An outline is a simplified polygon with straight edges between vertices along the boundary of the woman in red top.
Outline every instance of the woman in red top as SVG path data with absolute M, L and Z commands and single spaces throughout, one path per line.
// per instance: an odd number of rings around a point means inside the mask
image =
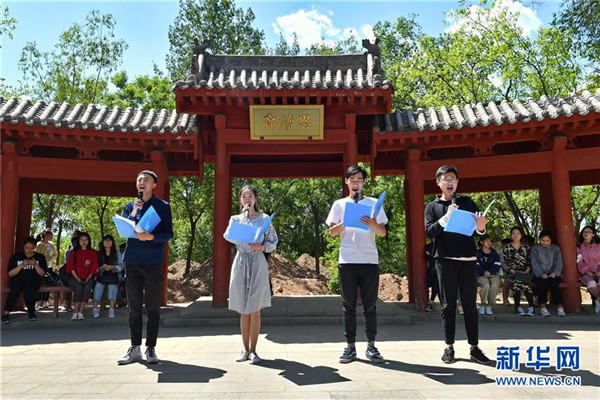
M 83 311 L 85 306 L 90 297 L 92 288 L 94 287 L 95 278 L 98 274 L 98 263 L 97 252 L 91 248 L 92 246 L 90 235 L 86 232 L 82 232 L 74 249 L 70 254 L 66 270 L 67 274 L 71 275 L 68 284 L 73 290 L 74 313 L 71 320 L 84 320 Z

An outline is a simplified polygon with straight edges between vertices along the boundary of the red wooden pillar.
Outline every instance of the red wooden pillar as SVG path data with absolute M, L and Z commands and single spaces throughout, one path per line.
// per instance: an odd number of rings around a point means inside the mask
M 426 285 L 426 263 L 423 255 L 425 243 L 424 212 L 424 184 L 420 167 L 420 150 L 417 148 L 410 148 L 408 155 L 407 168 L 409 209 L 411 225 L 410 229 L 411 241 L 411 253 L 412 275 L 415 305 L 418 311 L 425 311 L 425 308 L 428 303 L 428 293 Z
M 31 234 L 31 222 L 32 210 L 33 194 L 31 186 L 20 181 L 19 186 L 18 208 L 17 212 L 16 235 L 15 245 L 18 249 L 23 240 Z
M 222 307 L 227 306 L 229 279 L 231 263 L 231 245 L 222 237 L 227 227 L 232 207 L 232 199 L 230 169 L 230 157 L 228 153 L 225 141 L 225 136 L 226 120 L 224 115 L 216 115 L 215 122 L 217 132 L 216 139 L 215 170 L 214 225 L 213 239 L 214 245 L 213 259 L 214 263 L 213 270 L 214 275 L 213 282 L 213 307 Z
M 405 219 L 405 233 L 406 241 L 405 245 L 406 251 L 406 262 L 407 268 L 406 275 L 408 282 L 409 303 L 415 303 L 414 287 L 412 255 L 412 237 L 411 230 L 412 226 L 411 215 L 411 208 L 409 194 L 409 180 L 407 176 L 405 176 L 404 185 L 404 197 Z
M 549 230 L 556 233 L 556 227 L 554 209 L 553 195 L 552 186 L 552 182 L 550 174 L 545 174 L 538 189 L 542 223 L 542 229 Z
M 169 202 L 169 176 L 166 161 L 161 150 L 151 150 L 151 157 L 152 167 L 154 171 L 158 176 L 158 183 L 153 192 L 155 196 Z M 169 263 L 168 256 L 168 242 L 167 242 L 164 250 L 162 267 L 163 279 L 161 290 L 161 305 L 166 307 L 168 296 L 168 267 Z
M 19 183 L 18 170 L 16 152 L 16 143 L 11 140 L 6 140 L 2 145 L 1 169 L 0 185 L 1 189 L 0 198 L 1 221 L 0 226 L 0 265 L 1 273 L 0 277 L 2 288 L 7 288 L 9 279 L 8 274 L 8 262 L 14 251 L 15 230 L 17 210 Z M 1 295 L 0 309 L 4 310 L 4 303 L 6 298 L 6 294 Z
M 567 138 L 561 134 L 554 137 L 554 147 L 552 157 L 552 168 L 551 172 L 552 184 L 552 196 L 554 203 L 554 211 L 556 222 L 556 232 L 557 244 L 561 250 L 563 258 L 563 270 L 564 282 L 566 286 L 563 291 L 563 299 L 566 311 L 572 313 L 581 313 L 581 295 L 579 287 L 576 259 L 575 239 L 572 212 L 572 206 L 570 192 L 570 188 L 569 172 L 567 168 L 566 151 Z

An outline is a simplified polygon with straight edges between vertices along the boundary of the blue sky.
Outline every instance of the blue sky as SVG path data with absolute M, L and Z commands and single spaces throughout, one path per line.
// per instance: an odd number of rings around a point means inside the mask
M 59 35 L 73 23 L 82 21 L 91 10 L 98 9 L 105 13 L 111 13 L 117 21 L 116 36 L 125 40 L 129 46 L 125 53 L 121 68 L 127 71 L 130 77 L 152 73 L 153 61 L 163 70 L 165 66 L 165 56 L 169 49 L 167 33 L 169 25 L 173 23 L 178 11 L 178 1 L 47 1 L 5 0 L 1 3 L 9 5 L 11 15 L 18 20 L 13 40 L 2 37 L 2 58 L 0 75 L 12 86 L 23 76 L 16 66 L 22 49 L 28 41 L 36 41 L 39 49 L 46 51 L 51 50 L 57 41 Z M 278 42 L 280 33 L 289 38 L 295 31 L 305 47 L 324 36 L 327 42 L 338 40 L 352 33 L 362 38 L 369 36 L 371 27 L 381 20 L 393 20 L 414 12 L 425 33 L 436 35 L 451 27 L 445 22 L 445 12 L 458 7 L 458 1 L 329 1 L 325 2 L 303 1 L 238 1 L 237 6 L 245 8 L 251 7 L 256 16 L 254 27 L 264 30 L 268 46 L 272 47 Z M 558 11 L 560 2 L 547 0 L 539 7 L 531 9 L 515 0 L 499 0 L 514 9 L 518 9 L 522 15 L 522 25 L 526 31 L 534 33 L 541 26 L 547 26 L 552 18 L 552 13 Z M 192 46 L 183 42 L 181 46 Z

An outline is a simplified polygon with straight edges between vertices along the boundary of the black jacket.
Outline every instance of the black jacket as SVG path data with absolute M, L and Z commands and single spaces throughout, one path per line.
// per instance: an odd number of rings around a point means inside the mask
M 425 212 L 425 227 L 426 235 L 428 239 L 434 240 L 434 249 L 433 258 L 440 258 L 476 257 L 477 251 L 474 239 L 475 233 L 470 237 L 461 234 L 445 232 L 439 221 L 446 213 L 452 201 L 444 201 L 439 197 L 426 205 Z M 477 206 L 469 196 L 457 196 L 456 203 L 459 207 L 459 209 L 475 213 L 479 210 Z

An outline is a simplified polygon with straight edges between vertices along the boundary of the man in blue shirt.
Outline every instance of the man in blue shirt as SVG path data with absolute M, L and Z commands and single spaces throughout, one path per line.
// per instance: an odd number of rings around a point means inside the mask
M 145 290 L 145 302 L 147 313 L 146 340 L 146 359 L 149 364 L 159 362 L 155 349 L 158 334 L 160 317 L 161 287 L 163 279 L 162 265 L 165 245 L 173 236 L 172 219 L 171 209 L 169 204 L 153 195 L 153 189 L 157 187 L 158 176 L 152 171 L 144 170 L 137 175 L 136 186 L 139 194 L 137 200 L 128 203 L 123 212 L 123 217 L 135 221 L 136 225 L 149 208 L 153 207 L 160 218 L 158 225 L 150 232 L 143 230 L 136 232 L 137 239 L 128 239 L 124 257 L 125 266 L 125 278 L 128 304 L 131 345 L 126 355 L 117 362 L 122 365 L 140 361 L 142 357 L 140 348 L 142 339 L 142 304 Z

